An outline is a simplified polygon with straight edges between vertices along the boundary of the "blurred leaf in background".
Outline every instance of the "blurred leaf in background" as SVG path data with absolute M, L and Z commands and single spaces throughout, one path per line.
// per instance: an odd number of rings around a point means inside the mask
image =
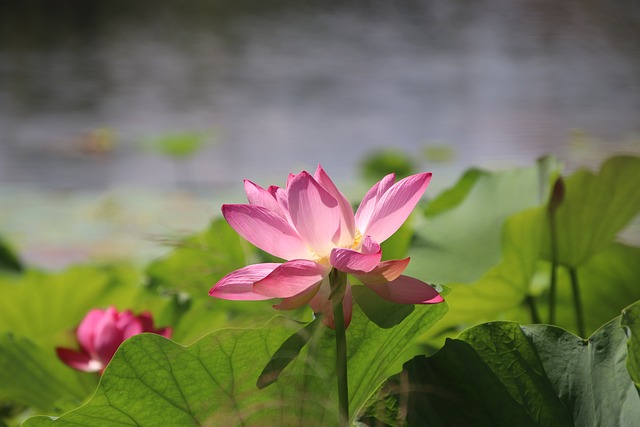
M 215 132 L 181 131 L 183 132 L 169 132 L 144 140 L 144 146 L 151 150 L 155 151 L 172 159 L 185 159 L 196 154 L 207 145 L 214 142 Z
M 9 245 L 9 244 L 0 237 L 0 272 L 7 272 L 18 273 L 22 272 L 24 268 L 18 256 Z
M 424 145 L 423 152 L 426 160 L 430 163 L 436 163 L 443 164 L 450 163 L 454 160 L 456 156 L 456 152 L 452 145 L 444 142 L 431 141 Z
M 361 173 L 365 181 L 373 183 L 378 181 L 390 173 L 395 173 L 397 181 L 415 173 L 416 167 L 415 163 L 411 156 L 403 151 L 398 149 L 387 148 L 373 152 L 366 157 L 362 162 L 360 166 Z
M 167 132 L 158 136 L 147 138 L 142 141 L 142 146 L 147 149 L 160 154 L 172 161 L 174 170 L 174 179 L 177 186 L 187 185 L 192 177 L 192 172 L 187 160 L 193 157 L 208 145 L 217 141 L 216 136 L 216 132 L 183 131 L 181 132 Z

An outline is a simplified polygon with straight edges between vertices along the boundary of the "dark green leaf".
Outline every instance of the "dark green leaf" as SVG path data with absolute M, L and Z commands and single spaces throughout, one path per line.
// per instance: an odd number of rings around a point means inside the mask
M 11 250 L 9 246 L 4 240 L 0 239 L 0 271 L 5 271 L 18 273 L 23 271 L 24 267 L 15 253 Z
M 293 334 L 286 340 L 283 343 L 273 355 L 257 380 L 257 386 L 261 389 L 275 382 L 280 374 L 300 353 L 303 348 L 316 333 L 321 322 L 319 316 L 310 323 Z
M 0 333 L 0 401 L 6 399 L 29 406 L 39 411 L 52 412 L 57 412 L 63 409 L 70 409 L 78 405 L 87 397 L 97 384 L 98 377 L 94 374 L 81 373 L 64 366 L 57 358 L 53 348 L 43 347 L 26 338 L 17 337 L 10 333 Z
M 456 425 L 497 426 L 527 425 L 548 426 L 634 425 L 640 417 L 640 398 L 625 366 L 627 338 L 621 326 L 619 317 L 596 332 L 589 340 L 584 340 L 558 327 L 543 325 L 537 325 L 522 327 L 513 322 L 495 322 L 478 325 L 462 333 L 458 340 L 449 340 L 437 354 L 429 358 L 419 357 L 407 363 L 403 374 L 395 378 L 395 382 L 405 393 L 398 391 L 398 398 L 407 400 L 408 425 L 452 426 Z M 637 323 L 630 325 L 632 335 L 639 332 Z
M 386 300 L 382 298 L 365 286 L 353 286 L 352 290 L 354 298 L 366 316 L 378 326 L 385 329 L 391 328 L 399 324 L 414 311 L 414 306 L 409 304 L 397 304 Z
M 627 368 L 631 377 L 634 382 L 639 393 L 640 393 L 640 304 L 635 304 L 622 311 L 621 324 L 624 327 L 629 339 L 627 343 L 628 356 L 627 359 Z

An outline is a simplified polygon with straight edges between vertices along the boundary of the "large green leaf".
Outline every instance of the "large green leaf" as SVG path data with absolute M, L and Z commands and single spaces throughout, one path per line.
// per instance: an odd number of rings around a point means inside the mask
M 589 340 L 583 340 L 558 327 L 545 325 L 521 326 L 513 322 L 494 322 L 479 325 L 463 332 L 457 340 L 448 340 L 444 347 L 432 357 L 418 357 L 405 364 L 405 372 L 395 380 L 407 393 L 399 397 L 407 403 L 408 425 L 452 426 L 461 425 L 488 426 L 568 426 L 614 425 L 634 426 L 640 418 L 640 399 L 625 365 L 627 353 L 627 339 L 618 317 L 598 330 Z M 631 334 L 640 333 L 639 325 L 630 321 Z
M 430 215 L 417 222 L 416 238 L 410 252 L 412 261 L 407 270 L 407 274 L 430 282 L 451 283 L 463 282 L 467 283 L 477 280 L 490 268 L 498 264 L 501 258 L 501 233 L 506 219 L 513 214 L 531 207 L 539 206 L 546 202 L 551 179 L 557 172 L 558 166 L 554 159 L 548 158 L 538 162 L 535 167 L 490 173 L 473 172 L 466 174 L 454 189 L 445 193 L 433 202 L 437 207 Z
M 607 160 L 602 166 L 598 174 L 585 170 L 579 170 L 565 180 L 565 193 L 564 198 L 555 212 L 557 236 L 557 254 L 558 262 L 570 267 L 577 267 L 583 264 L 591 257 L 612 242 L 616 236 L 640 211 L 640 158 L 619 156 Z M 545 239 L 544 254 L 545 259 L 551 259 L 549 237 L 549 231 L 542 235 Z
M 639 393 L 640 393 L 640 304 L 635 304 L 623 311 L 621 318 L 621 323 L 628 335 L 629 340 L 627 344 L 628 353 L 627 362 L 627 368 L 631 377 L 633 380 Z
M 96 375 L 77 372 L 63 365 L 57 358 L 53 348 L 45 348 L 26 338 L 17 337 L 10 333 L 4 332 L 0 334 L 0 401 L 4 400 L 30 406 L 37 411 L 57 413 L 78 406 L 96 387 L 98 380 Z
M 227 329 L 212 333 L 187 348 L 158 336 L 150 335 L 135 336 L 123 344 L 106 370 L 96 394 L 89 403 L 55 420 L 45 417 L 36 417 L 28 420 L 24 426 L 108 424 L 166 425 L 168 419 L 175 425 L 335 425 L 337 418 L 335 366 L 335 338 L 333 330 L 320 328 L 321 332 L 280 375 L 275 383 L 260 390 L 256 384 L 263 369 L 283 345 L 300 327 L 278 317 L 261 329 Z M 447 309 L 445 303 L 433 306 L 419 306 L 395 328 L 381 328 L 369 321 L 356 305 L 353 320 L 347 332 L 349 371 L 349 393 L 351 414 L 355 415 L 387 375 L 390 368 L 415 337 L 442 317 Z

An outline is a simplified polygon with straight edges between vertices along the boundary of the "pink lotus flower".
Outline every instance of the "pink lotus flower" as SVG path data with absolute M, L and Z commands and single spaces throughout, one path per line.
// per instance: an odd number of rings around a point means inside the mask
M 381 243 L 392 235 L 406 220 L 424 193 L 431 178 L 431 173 L 423 173 L 407 177 L 396 183 L 394 174 L 387 175 L 367 192 L 355 215 L 347 199 L 337 188 L 320 165 L 313 176 L 304 171 L 296 175 L 290 174 L 285 188 L 274 186 L 265 189 L 247 180 L 244 185 L 249 204 L 228 204 L 222 206 L 222 213 L 229 224 L 244 238 L 259 248 L 287 261 L 283 263 L 266 263 L 250 265 L 226 275 L 209 292 L 210 296 L 231 300 L 261 300 L 275 298 L 284 298 L 274 309 L 293 309 L 309 303 L 314 311 L 324 313 L 323 322 L 333 327 L 333 307 L 330 299 L 331 289 L 328 276 L 332 269 L 350 274 L 385 299 L 398 303 L 419 304 L 443 302 L 443 298 L 429 285 L 417 279 L 401 275 L 409 263 L 409 259 L 382 261 Z M 352 296 L 350 286 L 346 286 L 343 304 L 346 326 L 350 322 L 352 310 Z
M 77 336 L 80 347 L 80 351 L 64 348 L 56 348 L 57 355 L 65 364 L 77 370 L 89 372 L 102 372 L 105 368 L 122 342 L 135 335 L 145 332 L 155 333 L 169 338 L 172 331 L 169 327 L 157 329 L 153 327 L 152 315 L 147 312 L 136 316 L 129 310 L 119 312 L 112 306 L 105 310 L 93 309 L 88 313 L 77 328 Z

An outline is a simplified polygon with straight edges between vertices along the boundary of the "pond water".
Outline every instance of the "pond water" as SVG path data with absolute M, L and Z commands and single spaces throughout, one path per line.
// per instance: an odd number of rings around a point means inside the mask
M 411 155 L 419 169 L 435 172 L 428 196 L 453 183 L 465 167 L 476 166 L 495 168 L 532 164 L 539 155 L 554 153 L 571 167 L 597 164 L 606 156 L 621 152 L 640 153 L 640 8 L 627 1 L 539 0 L 412 0 L 394 1 L 192 0 L 188 2 L 38 0 L 26 2 L 0 2 L 0 230 L 29 264 L 57 268 L 79 261 L 123 258 L 144 261 L 167 250 L 157 243 L 201 229 L 219 210 L 220 203 L 240 199 L 244 177 L 263 185 L 283 184 L 287 173 L 322 164 L 339 185 L 361 196 L 359 164 L 373 150 L 392 147 Z M 149 138 L 174 131 L 203 132 L 210 143 L 194 157 L 178 163 L 148 149 Z M 176 184 L 190 192 L 175 192 Z
M 350 181 L 358 176 L 358 165 L 367 153 L 385 147 L 396 147 L 415 157 L 420 168 L 441 173 L 449 182 L 468 165 L 495 167 L 528 164 L 541 154 L 555 153 L 572 164 L 588 163 L 614 152 L 640 152 L 640 10 L 630 2 L 602 1 L 411 0 L 399 2 L 373 1 L 246 1 L 134 2 L 87 2 L 66 0 L 54 2 L 2 2 L 0 17 L 3 33 L 0 43 L 0 183 L 55 190 L 103 190 L 122 187 L 171 188 L 176 178 L 171 160 L 145 149 L 142 141 L 166 131 L 211 132 L 213 143 L 182 165 L 180 178 L 208 191 L 238 185 L 245 176 L 263 184 L 282 183 L 286 172 L 322 164 L 339 181 Z M 114 136 L 105 147 L 93 145 L 96 130 L 107 128 Z M 450 153 L 444 156 L 428 156 L 427 146 Z

